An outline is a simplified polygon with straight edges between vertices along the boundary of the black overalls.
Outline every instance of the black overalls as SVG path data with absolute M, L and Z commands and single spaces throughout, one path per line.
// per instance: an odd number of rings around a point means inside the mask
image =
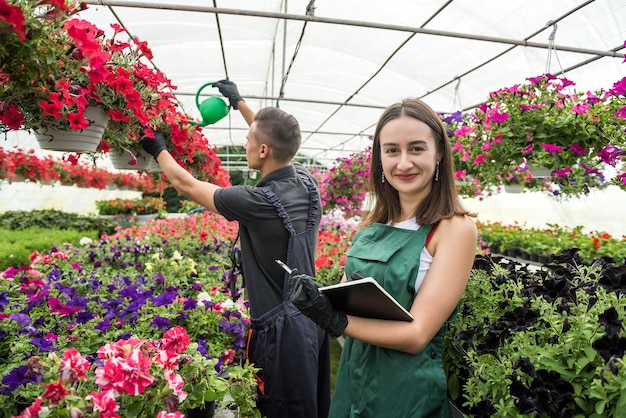
M 259 397 L 257 404 L 262 414 L 270 418 L 316 418 L 327 417 L 330 401 L 330 350 L 329 338 L 323 330 L 302 313 L 289 301 L 290 289 L 286 272 L 283 281 L 283 303 L 259 317 L 252 319 L 248 343 L 248 359 L 256 367 L 262 368 L 257 375 L 259 383 Z M 296 232 L 286 211 L 276 194 L 267 186 L 262 188 L 266 196 L 272 203 L 290 235 L 288 246 L 287 260 L 282 260 L 290 267 L 302 273 L 314 276 L 315 267 L 313 237 L 319 232 L 315 230 L 315 217 L 320 209 L 319 197 L 316 188 L 307 177 L 299 176 L 309 189 L 309 211 L 306 230 L 302 232 Z

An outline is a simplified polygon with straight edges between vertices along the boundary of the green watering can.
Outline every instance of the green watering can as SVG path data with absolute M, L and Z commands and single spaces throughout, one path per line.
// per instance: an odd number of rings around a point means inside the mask
M 199 103 L 199 97 L 203 89 L 214 84 L 214 82 L 207 82 L 198 89 L 196 96 L 196 105 L 200 112 L 202 119 L 200 122 L 191 120 L 187 121 L 191 124 L 198 125 L 203 127 L 217 122 L 229 114 L 230 107 L 224 100 L 216 96 L 212 96 Z

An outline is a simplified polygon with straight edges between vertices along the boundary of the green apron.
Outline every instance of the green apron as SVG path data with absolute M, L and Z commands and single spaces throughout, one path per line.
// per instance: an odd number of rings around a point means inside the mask
M 445 325 L 419 355 L 413 355 L 364 343 L 347 336 L 342 350 L 329 417 L 339 418 L 356 417 L 450 417 L 446 378 L 442 364 L 442 344 L 445 331 Z M 420 227 L 417 231 L 402 229 L 380 224 L 373 224 L 358 231 L 347 254 L 345 272 L 348 277 L 356 270 L 360 270 L 364 275 L 373 277 L 409 311 L 416 295 L 415 287 L 420 261 L 420 255 L 432 225 Z

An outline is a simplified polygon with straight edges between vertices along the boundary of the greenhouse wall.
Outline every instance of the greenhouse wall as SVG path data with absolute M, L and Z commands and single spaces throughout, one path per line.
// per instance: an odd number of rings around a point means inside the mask
M 37 183 L 25 182 L 14 182 L 10 184 L 6 181 L 0 181 L 0 213 L 15 210 L 22 210 L 27 211 L 39 209 L 54 209 L 72 213 L 76 213 L 84 215 L 97 214 L 95 201 L 119 198 L 141 198 L 142 192 L 131 190 L 103 190 L 73 186 L 57 185 L 41 185 Z
M 626 206 L 626 193 L 617 187 L 610 187 L 600 191 L 596 190 L 581 198 L 557 199 L 547 194 L 533 192 L 513 193 L 504 192 L 487 197 L 481 201 L 477 199 L 463 199 L 465 206 L 478 214 L 478 218 L 482 221 L 499 221 L 505 224 L 511 224 L 516 223 L 530 227 L 542 228 L 549 224 L 555 224 L 572 227 L 583 226 L 586 231 L 599 231 L 608 232 L 617 238 L 626 235 L 626 219 L 623 213 Z
M 626 203 L 626 192 L 612 186 L 602 191 L 594 190 L 588 195 L 580 198 L 558 199 L 547 194 L 533 192 L 515 193 L 502 192 L 480 199 L 474 198 L 466 198 L 462 200 L 468 209 L 477 212 L 479 220 L 512 224 L 516 223 L 530 227 L 542 228 L 551 223 L 569 227 L 582 226 L 588 231 L 604 231 L 618 237 L 626 235 L 626 219 L 623 214 Z M 84 214 L 96 213 L 94 201 L 118 197 L 125 198 L 141 197 L 141 192 L 125 190 L 106 190 L 88 189 L 71 186 L 43 186 L 33 183 L 14 183 L 10 185 L 6 182 L 0 182 L 0 212 L 11 210 L 55 209 Z M 35 149 L 37 155 L 44 155 L 48 152 L 40 150 L 34 137 L 25 131 L 11 131 L 0 145 L 8 149 L 15 146 L 25 149 Z M 109 159 L 105 158 L 97 161 L 99 167 L 113 169 Z

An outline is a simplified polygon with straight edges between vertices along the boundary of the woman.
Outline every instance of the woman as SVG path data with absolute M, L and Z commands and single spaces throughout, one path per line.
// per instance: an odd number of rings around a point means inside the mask
M 348 251 L 344 279 L 359 270 L 365 276 L 372 276 L 413 315 L 413 322 L 381 320 L 346 315 L 340 312 L 330 312 L 328 303 L 312 303 L 302 300 L 302 286 L 307 287 L 306 279 L 300 275 L 292 277 L 292 302 L 333 336 L 343 331 L 345 338 L 329 417 L 450 417 L 446 379 L 442 364 L 442 343 L 447 324 L 455 315 L 457 305 L 465 288 L 475 255 L 477 231 L 470 213 L 461 206 L 454 184 L 454 171 L 450 144 L 441 120 L 429 106 L 417 99 L 409 99 L 386 108 L 376 127 L 372 151 L 369 189 L 375 199 L 374 207 L 365 218 Z

